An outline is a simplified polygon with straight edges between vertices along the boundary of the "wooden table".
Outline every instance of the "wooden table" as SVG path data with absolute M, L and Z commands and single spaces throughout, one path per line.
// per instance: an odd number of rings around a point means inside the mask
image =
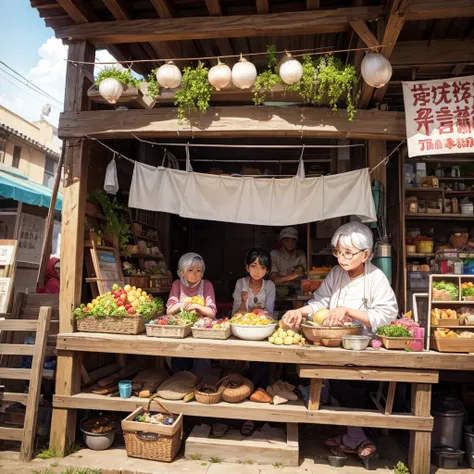
M 346 380 L 391 380 L 393 370 L 394 380 L 411 383 L 413 387 L 412 408 L 411 413 L 385 413 L 378 410 L 355 410 L 346 408 L 316 407 L 312 402 L 310 410 L 300 401 L 277 406 L 259 404 L 248 401 L 237 404 L 222 403 L 210 406 L 193 402 L 185 404 L 181 401 L 166 402 L 169 408 L 185 415 L 294 423 L 310 423 L 410 430 L 410 466 L 412 474 L 424 474 L 428 472 L 430 460 L 430 444 L 433 420 L 430 414 L 431 384 L 438 381 L 438 370 L 474 370 L 474 355 L 437 353 L 433 351 L 419 352 L 389 351 L 383 349 L 355 352 L 342 349 L 311 346 L 279 346 L 270 344 L 266 341 L 244 341 L 233 338 L 224 341 L 220 340 L 153 338 L 142 335 L 135 336 L 76 332 L 58 334 L 57 341 L 58 357 L 66 358 L 70 367 L 80 367 L 81 353 L 88 352 L 237 360 L 298 364 L 302 376 L 313 378 L 334 378 Z M 60 421 L 76 419 L 66 414 L 75 413 L 77 409 L 117 410 L 131 413 L 137 406 L 145 406 L 148 400 L 135 397 L 128 399 L 113 398 L 80 392 L 80 370 L 73 374 L 72 383 L 62 383 L 61 374 L 57 376 L 57 385 L 53 403 L 52 446 L 61 448 L 72 442 Z M 69 436 L 75 431 L 70 429 Z

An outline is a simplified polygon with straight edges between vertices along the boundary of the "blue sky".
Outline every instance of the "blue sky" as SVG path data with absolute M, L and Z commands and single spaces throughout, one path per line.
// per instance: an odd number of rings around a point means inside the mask
M 56 100 L 46 97 L 19 82 L 15 74 L 0 63 L 0 104 L 10 109 L 14 112 L 30 121 L 36 120 L 40 118 L 42 106 L 48 103 L 52 105 L 52 111 L 48 119 L 52 124 L 57 125 L 58 120 L 64 98 L 64 89 L 67 51 L 67 47 L 54 37 L 54 31 L 50 28 L 46 27 L 43 19 L 39 17 L 38 11 L 30 6 L 29 0 L 0 0 L 0 60 L 55 98 Z M 101 60 L 110 60 L 111 56 L 105 51 L 97 52 L 97 57 Z

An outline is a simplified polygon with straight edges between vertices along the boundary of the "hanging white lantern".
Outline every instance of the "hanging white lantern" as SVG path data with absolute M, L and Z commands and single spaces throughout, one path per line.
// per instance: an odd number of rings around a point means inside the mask
M 232 71 L 232 83 L 237 87 L 241 89 L 247 89 L 251 88 L 254 84 L 256 80 L 257 76 L 257 72 L 256 68 L 254 64 L 248 61 L 241 55 L 240 61 L 233 66 Z
M 99 92 L 101 96 L 107 100 L 110 104 L 115 104 L 120 97 L 123 91 L 123 86 L 117 79 L 113 78 L 108 78 L 101 81 L 99 87 Z
M 364 58 L 361 64 L 361 73 L 363 78 L 367 84 L 375 88 L 382 88 L 388 83 L 392 75 L 392 67 L 388 59 L 379 53 L 368 53 Z
M 227 87 L 230 83 L 232 78 L 232 73 L 231 69 L 227 65 L 223 63 L 218 59 L 218 64 L 210 69 L 208 75 L 208 80 L 211 85 L 218 91 L 222 89 Z
M 281 78 L 286 84 L 291 85 L 296 83 L 300 81 L 303 75 L 303 67 L 301 63 L 297 59 L 293 58 L 291 54 L 287 52 L 285 57 L 281 61 L 279 67 L 279 74 Z
M 180 69 L 171 61 L 160 67 L 156 73 L 156 78 L 161 87 L 173 89 L 176 88 L 181 84 L 182 76 Z

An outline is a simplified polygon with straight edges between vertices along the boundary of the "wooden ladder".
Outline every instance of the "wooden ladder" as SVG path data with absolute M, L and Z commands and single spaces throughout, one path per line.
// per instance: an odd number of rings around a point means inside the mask
M 16 402 L 26 405 L 25 420 L 23 428 L 0 426 L 0 440 L 6 440 L 21 441 L 20 460 L 29 461 L 33 457 L 35 435 L 42 378 L 48 371 L 43 371 L 44 358 L 46 350 L 47 337 L 51 316 L 51 307 L 40 307 L 38 320 L 28 320 L 10 319 L 0 320 L 0 331 L 24 332 L 29 331 L 36 333 L 35 344 L 0 344 L 0 355 L 32 356 L 32 364 L 31 369 L 0 367 L 0 380 L 29 380 L 29 386 L 28 393 L 0 392 L 0 403 L 9 402 Z

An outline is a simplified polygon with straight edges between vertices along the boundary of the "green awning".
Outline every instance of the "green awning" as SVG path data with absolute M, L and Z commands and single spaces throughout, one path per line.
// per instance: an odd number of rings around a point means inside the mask
M 0 168 L 0 197 L 12 199 L 28 204 L 49 208 L 52 194 L 52 190 L 45 186 L 39 184 L 30 180 L 22 173 L 18 170 L 1 165 Z M 62 208 L 62 194 L 58 192 L 55 209 L 60 211 Z

